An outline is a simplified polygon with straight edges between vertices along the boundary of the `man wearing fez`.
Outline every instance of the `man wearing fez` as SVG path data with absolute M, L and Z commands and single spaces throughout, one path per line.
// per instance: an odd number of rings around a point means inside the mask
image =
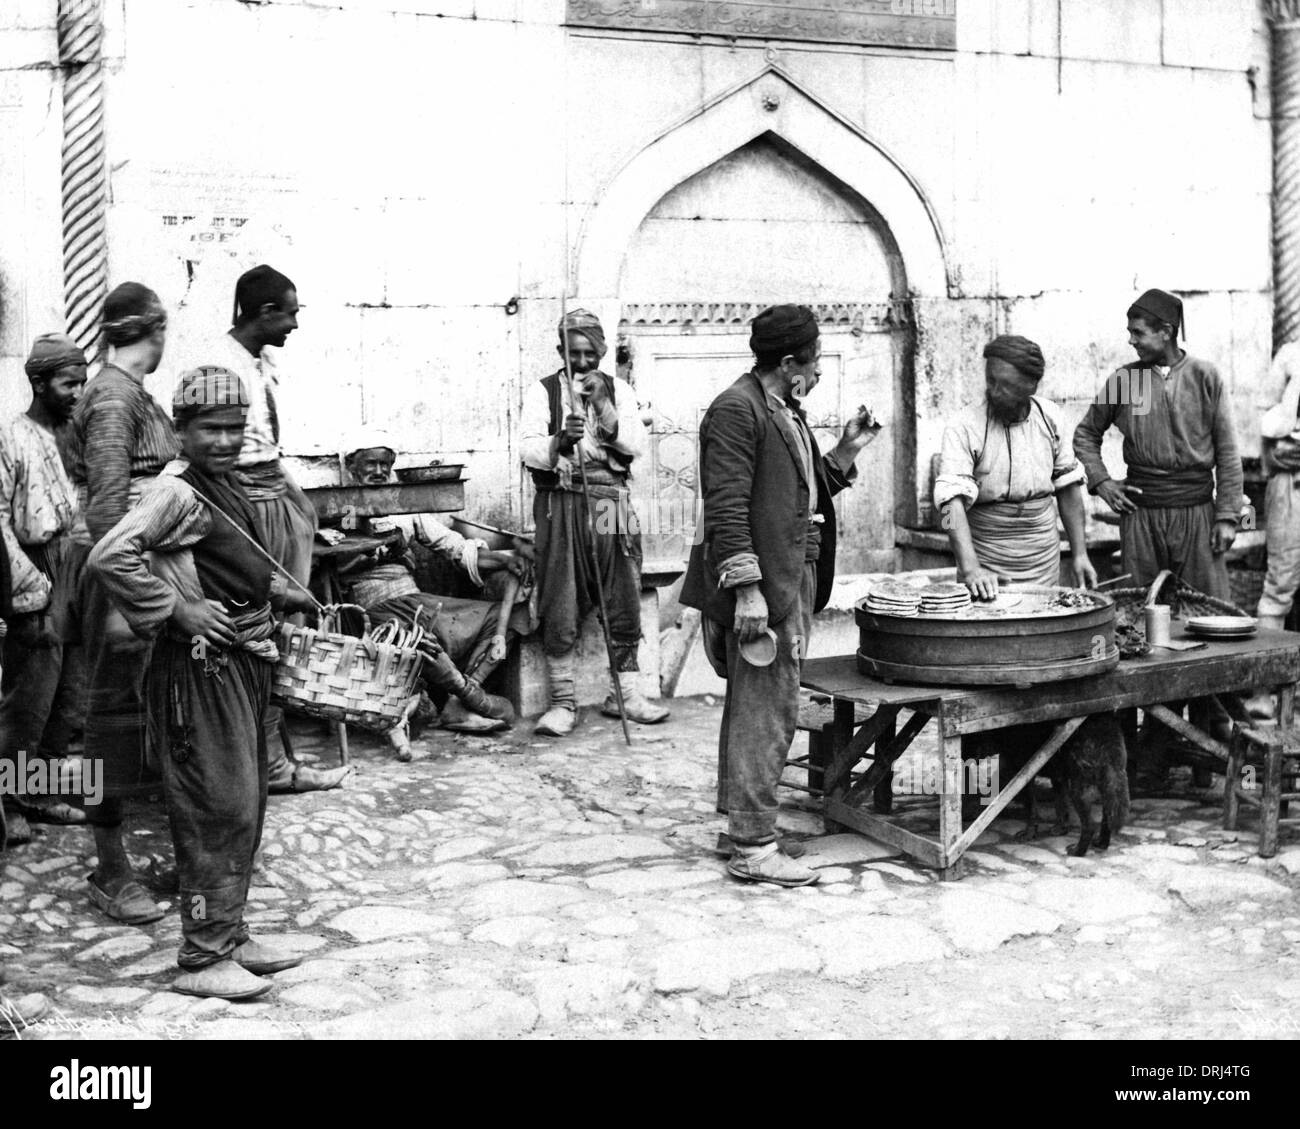
M 1177 345 L 1179 331 L 1186 337 L 1182 301 L 1165 291 L 1148 289 L 1127 311 L 1129 342 L 1139 359 L 1110 376 L 1076 428 L 1073 446 L 1087 473 L 1090 492 L 1101 497 L 1120 518 L 1122 569 L 1136 586 L 1148 586 L 1167 568 L 1192 587 L 1221 600 L 1231 599 L 1225 556 L 1235 539 L 1242 502 L 1243 476 L 1228 390 L 1214 365 L 1190 355 Z M 1128 476 L 1123 483 L 1112 478 L 1101 456 L 1102 436 L 1114 424 L 1124 436 L 1123 454 Z M 1193 703 L 1194 720 L 1222 741 L 1228 738 L 1229 720 L 1221 704 L 1211 697 Z M 1152 784 L 1162 775 L 1163 755 L 1153 747 Z
M 244 441 L 237 460 L 236 474 L 255 508 L 266 535 L 268 552 L 301 584 L 307 585 L 311 568 L 311 550 L 317 522 L 313 506 L 281 464 L 280 423 L 277 407 L 278 377 L 275 359 L 270 350 L 283 348 L 290 333 L 297 329 L 299 306 L 295 284 L 282 273 L 264 264 L 246 271 L 236 282 L 231 329 L 219 337 L 197 361 L 220 365 L 237 375 L 248 399 Z M 270 789 L 274 793 L 311 791 L 337 787 L 351 768 L 319 769 L 289 761 L 279 734 L 282 712 L 277 705 L 267 711 Z
M 629 504 L 628 482 L 634 461 L 646 451 L 646 434 L 631 385 L 598 369 L 607 347 L 600 321 L 586 310 L 574 310 L 560 322 L 558 352 L 568 360 L 569 384 L 564 365 L 525 391 L 521 424 L 521 457 L 535 484 L 536 570 L 539 615 L 550 684 L 550 704 L 534 730 L 544 736 L 566 736 L 576 725 L 575 651 L 583 621 L 598 604 L 596 584 L 603 596 L 624 705 L 629 719 L 646 725 L 662 722 L 670 712 L 646 699 L 637 686 L 638 646 L 641 635 L 640 602 L 641 537 Z M 594 570 L 578 460 L 583 457 L 591 502 L 596 564 Z M 619 717 L 613 686 L 601 709 L 604 715 Z
M 28 410 L 10 419 L 0 433 L 0 532 L 12 571 L 12 610 L 3 647 L 3 680 L 0 701 L 0 761 L 16 769 L 16 756 L 62 758 L 72 733 L 83 719 L 85 686 L 71 647 L 65 653 L 64 638 L 69 597 L 75 588 L 75 562 L 72 536 L 78 513 L 77 497 L 62 452 L 67 450 L 72 414 L 87 379 L 86 357 L 74 341 L 61 333 L 37 338 L 25 365 L 33 396 Z M 85 813 L 51 796 L 20 798 L 4 796 L 10 843 L 23 843 L 32 837 L 24 817 L 59 823 L 85 823 Z
M 834 450 L 823 456 L 805 418 L 801 400 L 819 383 L 821 354 L 817 319 L 806 306 L 783 305 L 767 309 L 751 322 L 755 367 L 715 398 L 700 425 L 700 467 L 703 513 L 680 601 L 703 612 L 708 655 L 728 684 L 719 740 L 718 810 L 727 814 L 733 854 L 727 870 L 737 878 L 794 887 L 816 882 L 818 874 L 784 852 L 776 841 L 777 787 L 796 728 L 800 672 L 810 636 L 813 614 L 828 603 L 834 575 L 836 521 L 832 498 L 856 478 L 855 457 L 880 428 L 865 405 L 848 421 Z M 743 652 L 745 645 L 774 634 L 775 656 L 768 665 L 752 664 Z
M 85 567 L 101 581 L 134 635 L 154 641 L 146 688 L 148 734 L 161 774 L 178 870 L 181 940 L 174 991 L 199 996 L 244 1000 L 264 993 L 271 985 L 259 977 L 298 965 L 297 955 L 250 936 L 245 910 L 266 809 L 267 779 L 266 714 L 277 655 L 275 611 L 304 611 L 312 601 L 270 564 L 259 515 L 235 471 L 249 402 L 236 374 L 217 366 L 205 366 L 183 373 L 173 399 L 173 417 L 182 452 L 142 493 L 138 504 L 94 548 Z

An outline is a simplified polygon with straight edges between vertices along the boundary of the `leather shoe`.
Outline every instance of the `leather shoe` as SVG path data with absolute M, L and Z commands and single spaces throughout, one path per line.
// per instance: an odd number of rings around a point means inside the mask
M 561 737 L 569 735 L 575 727 L 578 719 L 576 710 L 562 705 L 550 707 L 541 717 L 535 726 L 534 733 L 538 735 L 554 737 Z
M 657 724 L 666 720 L 670 715 L 670 709 L 654 704 L 639 692 L 624 695 L 624 707 L 628 720 L 645 725 Z M 618 719 L 620 716 L 616 697 L 612 693 L 607 696 L 601 708 L 601 713 L 605 716 Z
M 295 766 L 291 778 L 286 782 L 269 785 L 268 791 L 274 794 L 300 793 L 321 790 L 328 790 L 338 787 L 346 776 L 351 773 L 353 766 L 347 765 L 329 769 L 320 769 L 300 764 Z
M 143 925 L 158 921 L 164 916 L 164 912 L 139 882 L 133 879 L 124 884 L 115 895 L 111 895 L 97 883 L 93 873 L 86 879 L 91 902 L 113 920 L 129 925 Z
M 780 851 L 776 843 L 770 843 L 752 853 L 736 852 L 728 864 L 727 869 L 733 876 L 743 880 L 765 882 L 785 887 L 795 887 L 816 884 L 821 876 L 815 871 Z
M 509 729 L 513 720 L 513 709 L 508 701 L 495 695 L 486 695 L 495 706 L 502 716 L 496 717 L 488 717 L 470 710 L 459 699 L 453 698 L 448 701 L 441 714 L 441 726 L 449 731 L 472 734 L 487 734 L 499 732 Z
M 252 999 L 270 990 L 271 983 L 259 978 L 240 966 L 235 960 L 228 958 L 196 970 L 182 972 L 173 982 L 171 986 L 174 991 L 188 995 L 236 1000 Z
M 232 955 L 235 962 L 251 973 L 261 976 L 278 972 L 295 967 L 302 963 L 302 957 L 277 949 L 271 944 L 251 938 L 235 949 Z

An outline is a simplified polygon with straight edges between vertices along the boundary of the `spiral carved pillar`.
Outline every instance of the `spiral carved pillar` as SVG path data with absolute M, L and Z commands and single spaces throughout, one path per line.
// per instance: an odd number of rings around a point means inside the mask
M 106 292 L 107 268 L 105 151 L 103 125 L 102 0 L 59 0 L 57 23 L 59 61 L 63 80 L 62 204 L 65 312 L 67 333 L 89 353 L 95 340 L 100 311 Z

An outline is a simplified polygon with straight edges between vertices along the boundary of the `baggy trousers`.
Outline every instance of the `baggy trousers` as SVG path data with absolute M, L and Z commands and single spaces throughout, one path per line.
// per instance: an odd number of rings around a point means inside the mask
M 1226 566 L 1226 554 L 1213 555 L 1211 541 L 1215 518 L 1214 503 L 1208 502 L 1194 506 L 1139 508 L 1135 513 L 1122 515 L 1120 524 L 1122 570 L 1131 574 L 1131 585 L 1148 587 L 1163 569 L 1170 569 L 1186 583 L 1209 596 L 1230 601 L 1231 591 Z M 1210 696 L 1191 701 L 1191 721 L 1204 731 L 1229 724 L 1227 711 L 1216 697 Z M 1157 723 L 1151 731 L 1165 740 L 1171 735 Z M 1176 713 L 1181 713 L 1182 703 L 1166 703 Z
M 618 527 L 621 521 L 605 521 L 611 499 L 601 497 L 593 486 L 595 552 L 598 571 L 593 569 L 582 494 L 572 491 L 539 489 L 534 501 L 538 605 L 544 654 L 554 658 L 569 654 L 577 644 L 582 623 L 598 602 L 597 585 L 603 590 L 616 666 L 621 673 L 638 671 L 637 653 L 641 634 L 640 608 L 641 542 L 639 530 Z
M 84 726 L 86 688 L 83 649 L 64 640 L 73 568 L 71 545 L 53 543 L 27 550 L 54 584 L 49 606 L 42 612 L 16 614 L 8 619 L 8 632 L 3 641 L 3 675 L 0 684 L 0 761 L 13 764 L 20 750 L 30 759 L 65 757 L 69 742 Z M 37 638 L 43 623 L 46 637 Z
M 205 674 L 205 660 L 191 657 L 191 645 L 164 637 L 156 643 L 146 687 L 150 739 L 158 754 L 179 877 L 182 940 L 177 963 L 184 969 L 198 969 L 226 958 L 249 937 L 244 911 L 265 815 L 268 783 L 264 718 L 269 702 L 273 665 L 242 650 L 226 652 L 227 663 L 217 675 Z
M 297 486 L 286 483 L 286 491 L 280 497 L 257 499 L 253 503 L 265 541 L 265 548 L 272 558 L 302 585 L 308 585 L 312 561 L 311 550 L 317 524 L 315 512 L 310 502 Z M 267 708 L 264 721 L 272 777 L 282 784 L 292 778 L 293 767 L 288 761 L 280 735 L 282 709 L 278 705 Z
M 727 686 L 719 740 L 718 811 L 729 815 L 729 835 L 734 843 L 764 844 L 775 840 L 778 808 L 777 789 L 797 727 L 800 673 L 810 639 L 816 588 L 816 564 L 805 564 L 799 595 L 786 618 L 770 626 L 777 637 L 776 657 L 768 667 L 753 667 L 739 653 L 739 638 L 729 624 L 725 631 Z
M 1267 571 L 1263 592 L 1257 608 L 1257 615 L 1284 618 L 1289 614 L 1300 582 L 1300 472 L 1283 471 L 1272 474 L 1267 482 L 1265 500 L 1267 559 Z

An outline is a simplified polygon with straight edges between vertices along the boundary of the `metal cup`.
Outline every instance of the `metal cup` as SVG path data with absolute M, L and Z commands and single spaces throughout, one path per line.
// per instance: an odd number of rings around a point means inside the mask
M 1147 643 L 1153 646 L 1160 646 L 1167 645 L 1171 639 L 1171 613 L 1168 605 L 1153 605 L 1145 608 L 1145 627 Z
M 750 665 L 757 667 L 767 667 L 773 662 L 776 656 L 778 647 L 778 639 L 774 630 L 767 628 L 763 634 L 749 641 L 740 643 L 739 650 L 741 657 Z

